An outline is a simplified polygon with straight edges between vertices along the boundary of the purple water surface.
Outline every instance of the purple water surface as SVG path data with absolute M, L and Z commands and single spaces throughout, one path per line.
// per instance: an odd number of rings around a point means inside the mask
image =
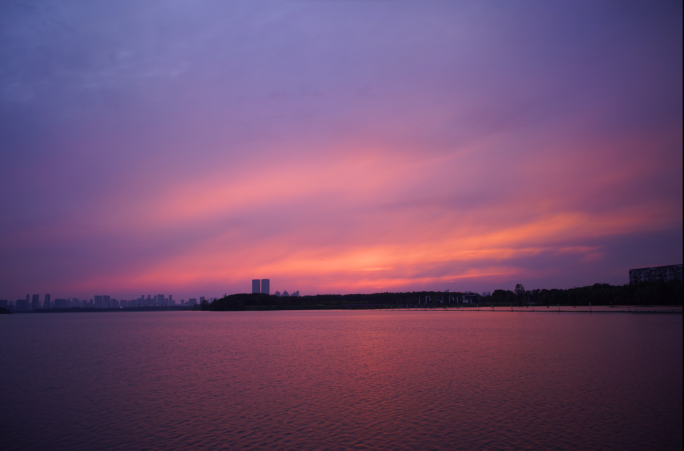
M 682 315 L 577 314 L 429 311 L 280 311 L 276 312 L 180 312 L 17 314 L 0 317 L 0 428 L 4 450 L 283 449 L 616 449 L 682 449 Z

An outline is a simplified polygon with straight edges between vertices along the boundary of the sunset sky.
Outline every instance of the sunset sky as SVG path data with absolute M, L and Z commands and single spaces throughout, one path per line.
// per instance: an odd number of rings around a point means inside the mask
M 487 291 L 524 284 L 526 288 L 566 288 L 600 283 L 625 284 L 630 268 L 682 263 L 682 1 L 433 1 L 417 0 L 65 1 L 2 1 L 0 14 L 0 299 L 16 300 L 30 294 L 90 298 L 99 293 L 126 300 L 143 294 L 172 293 L 175 299 L 249 292 L 252 278 L 271 278 L 271 290 L 299 290 L 301 294 L 428 290 Z

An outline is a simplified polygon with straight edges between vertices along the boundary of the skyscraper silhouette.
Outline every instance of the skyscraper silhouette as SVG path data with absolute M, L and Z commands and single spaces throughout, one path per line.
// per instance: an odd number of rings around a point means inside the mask
M 266 294 L 270 294 L 270 279 L 261 279 L 261 293 Z
M 259 293 L 261 292 L 260 285 L 260 279 L 253 279 L 252 282 L 252 293 Z

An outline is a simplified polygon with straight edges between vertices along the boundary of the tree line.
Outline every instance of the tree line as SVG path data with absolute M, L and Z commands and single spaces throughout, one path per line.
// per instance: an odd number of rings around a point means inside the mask
M 425 306 L 433 307 L 462 306 L 464 298 L 480 305 L 579 305 L 675 305 L 682 305 L 682 280 L 667 282 L 647 282 L 638 284 L 626 285 L 595 284 L 591 286 L 567 289 L 543 289 L 525 290 L 522 284 L 517 284 L 514 291 L 498 289 L 488 296 L 473 295 L 472 293 L 426 291 L 414 292 L 388 292 L 369 294 L 355 294 L 341 295 L 329 294 L 294 297 L 280 297 L 264 294 L 233 294 L 210 302 L 204 301 L 193 309 L 209 311 L 270 310 L 361 308 L 399 308 Z

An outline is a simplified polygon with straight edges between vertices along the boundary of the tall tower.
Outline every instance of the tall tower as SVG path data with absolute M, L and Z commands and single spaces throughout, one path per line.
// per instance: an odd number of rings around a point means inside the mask
M 261 279 L 261 293 L 270 295 L 270 279 Z
M 261 292 L 260 287 L 260 279 L 253 279 L 252 282 L 252 293 L 259 293 Z
M 44 309 L 48 309 L 51 308 L 51 298 L 50 294 L 45 294 L 45 298 L 43 307 Z

